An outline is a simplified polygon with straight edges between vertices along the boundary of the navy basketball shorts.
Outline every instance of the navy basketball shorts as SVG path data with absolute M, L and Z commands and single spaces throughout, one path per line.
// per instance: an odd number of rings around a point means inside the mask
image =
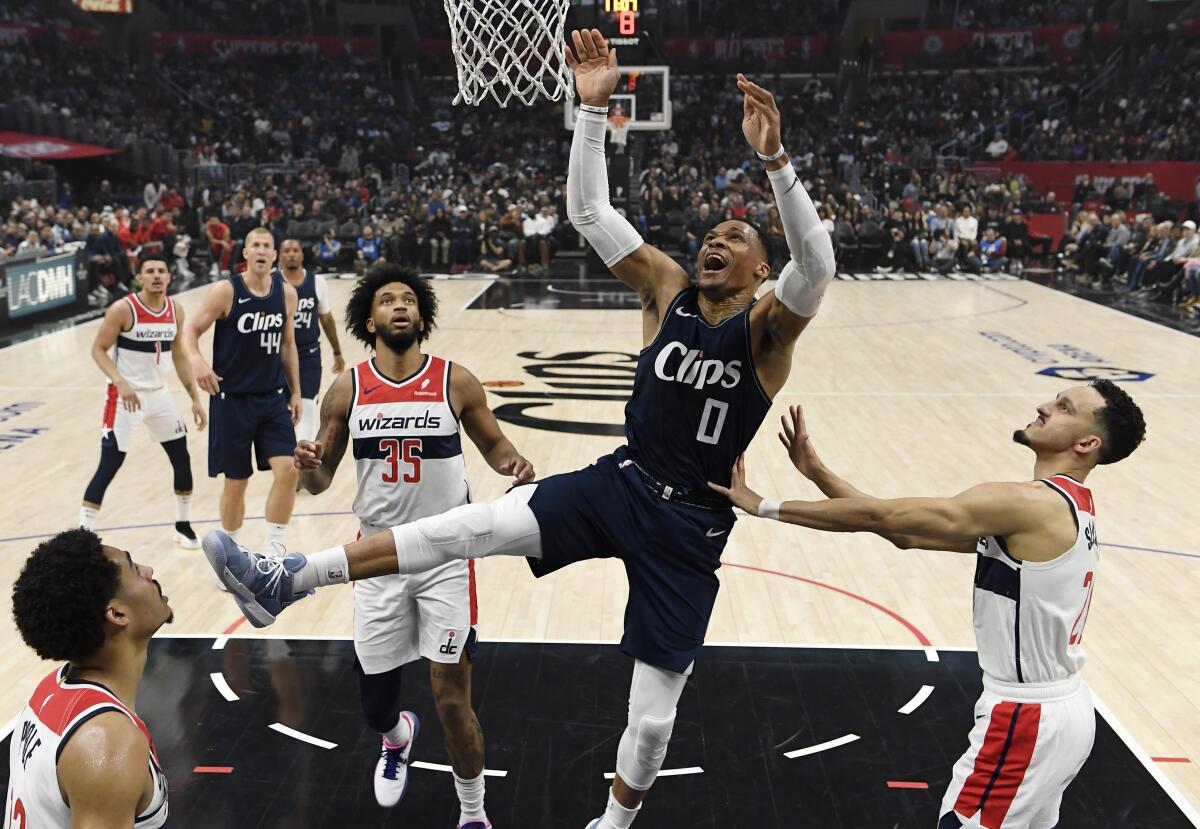
M 269 470 L 269 458 L 293 455 L 297 443 L 285 389 L 280 389 L 272 393 L 243 395 L 222 393 L 210 398 L 208 473 L 211 478 L 222 474 L 231 479 L 246 479 L 252 475 L 251 456 L 252 447 L 260 471 Z
M 623 559 L 630 585 L 620 649 L 627 655 L 664 669 L 684 674 L 702 647 L 719 586 L 716 574 L 724 546 L 736 519 L 732 509 L 712 510 L 669 502 L 650 492 L 633 466 L 619 467 L 625 456 L 623 447 L 583 470 L 549 477 L 539 482 L 529 504 L 538 522 L 541 536 L 542 557 L 527 559 L 531 569 L 538 578 L 581 560 L 612 557 Z
M 298 346 L 301 395 L 302 399 L 313 400 L 318 396 L 320 390 L 322 375 L 320 343 L 314 343 L 306 346 Z

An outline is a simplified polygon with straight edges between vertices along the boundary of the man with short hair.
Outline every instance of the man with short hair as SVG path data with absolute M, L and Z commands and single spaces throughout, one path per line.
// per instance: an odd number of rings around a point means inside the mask
M 226 476 L 220 500 L 221 527 L 236 538 L 241 532 L 245 513 L 245 494 L 252 471 L 252 449 L 260 471 L 272 470 L 273 482 L 266 502 L 267 548 L 281 542 L 294 506 L 297 476 L 292 459 L 295 443 L 295 426 L 301 413 L 301 390 L 294 324 L 298 301 L 296 289 L 272 269 L 276 259 L 274 238 L 267 228 L 257 228 L 248 233 L 242 253 L 247 264 L 244 274 L 234 274 L 209 286 L 194 317 L 184 326 L 181 341 L 200 387 L 210 394 L 209 477 Z M 215 324 L 212 366 L 199 352 L 199 337 Z
M 207 420 L 184 350 L 172 347 L 185 320 L 184 308 L 166 295 L 171 275 L 165 258 L 147 255 L 139 263 L 140 292 L 128 295 L 108 308 L 91 347 L 91 356 L 109 380 L 102 422 L 101 454 L 98 466 L 85 491 L 78 525 L 93 530 L 105 493 L 125 459 L 137 427 L 144 423 L 153 438 L 159 442 L 171 462 L 176 500 L 175 542 L 186 548 L 196 549 L 200 545 L 190 523 L 190 507 L 193 485 L 185 423 L 166 385 L 166 365 L 162 353 L 168 351 L 176 372 L 191 400 L 191 413 L 198 430 L 204 430 Z
M 297 440 L 310 441 L 316 436 L 318 428 L 316 402 L 321 386 L 322 372 L 319 324 L 330 343 L 334 358 L 333 372 L 336 377 L 346 369 L 336 327 L 328 300 L 328 287 L 324 277 L 303 268 L 303 248 L 298 239 L 290 238 L 283 242 L 279 253 L 280 271 L 285 279 L 297 291 L 297 307 L 294 321 L 295 337 L 299 363 L 301 404 L 301 416 L 296 428 Z
M 969 748 L 956 764 L 939 813 L 938 829 L 965 827 L 1052 827 L 1058 824 L 1061 797 L 1090 754 L 1096 732 L 1093 697 L 1078 675 L 1086 658 L 1081 645 L 1099 562 L 1094 499 L 1084 482 L 1096 466 L 1118 462 L 1133 452 L 1146 436 L 1143 412 L 1123 389 L 1106 379 L 1086 385 L 1069 388 L 1037 408 L 1037 417 L 1011 438 L 1034 451 L 1033 481 L 980 484 L 950 498 L 873 498 L 827 469 L 810 446 L 800 406 L 793 406 L 780 436 L 796 468 L 819 487 L 827 500 L 782 502 L 761 497 L 747 486 L 743 458 L 737 458 L 728 487 L 710 482 L 710 487 L 749 514 L 828 532 L 873 532 L 902 549 L 917 548 L 971 554 L 976 557 L 973 612 L 984 690 L 976 706 Z
M 68 829 L 87 827 L 158 829 L 166 825 L 169 812 L 167 783 L 149 731 L 136 712 L 136 700 L 147 659 L 148 641 L 161 627 L 173 621 L 173 613 L 151 567 L 135 563 L 129 553 L 103 544 L 93 531 L 79 528 L 65 531 L 39 544 L 25 563 L 12 589 L 13 618 L 24 642 L 42 658 L 63 662 L 40 681 L 16 721 L 10 747 L 5 823 L 13 816 L 17 828 Z

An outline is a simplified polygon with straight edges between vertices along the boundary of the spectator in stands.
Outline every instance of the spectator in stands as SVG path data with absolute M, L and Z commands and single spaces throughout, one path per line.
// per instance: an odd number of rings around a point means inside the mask
M 233 243 L 229 226 L 222 222 L 220 216 L 214 214 L 209 217 L 205 228 L 215 268 L 219 268 L 220 275 L 227 276 L 229 273 L 233 249 Z
M 1118 250 L 1110 251 L 1108 256 L 1099 260 L 1098 265 L 1098 272 L 1097 287 L 1104 287 L 1109 279 L 1123 274 L 1132 260 L 1153 238 L 1154 223 L 1152 218 L 1146 216 L 1137 228 L 1132 231 L 1130 239 Z
M 930 256 L 930 266 L 937 272 L 943 275 L 950 273 L 954 268 L 956 262 L 958 247 L 957 241 L 953 239 L 945 228 L 939 228 L 932 233 L 932 237 L 928 247 Z
M 969 269 L 976 273 L 982 272 L 995 273 L 1007 269 L 1009 259 L 1005 254 L 1005 241 L 998 236 L 995 228 L 987 228 L 984 232 L 984 237 L 979 243 L 977 252 L 968 257 Z
M 991 142 L 988 143 L 985 151 L 992 159 L 997 161 L 1003 159 L 1009 152 L 1010 147 L 1008 142 L 1004 137 L 1001 132 L 996 131 Z
M 335 236 L 334 230 L 326 229 L 322 238 L 314 247 L 314 254 L 319 270 L 329 272 L 337 270 L 342 246 Z
M 356 243 L 356 249 L 355 270 L 360 275 L 381 259 L 382 251 L 381 241 L 375 234 L 374 228 L 370 225 L 364 225 Z
M 452 227 L 450 219 L 446 216 L 444 208 L 438 207 L 433 213 L 426 227 L 426 236 L 425 240 L 428 252 L 428 264 L 432 267 L 449 268 L 449 252 Z
M 16 255 L 20 257 L 34 257 L 44 255 L 47 251 L 42 242 L 38 231 L 34 230 L 29 230 L 24 238 L 17 247 L 16 251 Z
M 690 260 L 694 260 L 698 254 L 699 248 L 707 234 L 719 223 L 717 218 L 712 215 L 710 206 L 707 202 L 703 202 L 698 205 L 694 217 L 688 222 L 686 231 L 687 251 Z
M 166 185 L 162 183 L 158 176 L 154 176 L 146 184 L 143 189 L 143 202 L 147 210 L 152 213 L 159 205 L 161 200 L 167 191 Z
M 1195 222 L 1188 220 L 1183 222 L 1180 236 L 1169 254 L 1148 268 L 1143 276 L 1144 284 L 1141 288 L 1152 300 L 1168 300 L 1182 282 L 1182 273 L 1185 262 L 1196 254 L 1200 239 Z
M 1127 286 L 1130 293 L 1139 290 L 1143 274 L 1151 266 L 1165 258 L 1174 245 L 1177 237 L 1172 238 L 1176 230 L 1172 222 L 1166 221 L 1155 226 L 1155 232 L 1144 248 L 1133 261 L 1129 273 Z
M 1006 244 L 1006 253 L 1012 265 L 1019 270 L 1023 266 L 1029 253 L 1029 231 L 1019 208 L 1014 208 L 1009 210 L 1001 227 L 1000 233 Z
M 456 216 L 452 223 L 451 236 L 451 251 L 450 260 L 452 273 L 458 273 L 469 269 L 475 258 L 475 254 L 478 249 L 478 226 L 469 209 L 466 205 L 460 204 L 456 209 Z
M 482 239 L 480 249 L 479 264 L 482 269 L 491 273 L 503 271 L 512 267 L 513 261 L 507 254 L 506 248 L 500 237 L 500 231 L 498 226 L 489 226 Z
M 974 215 L 970 205 L 964 205 L 961 210 L 960 214 L 955 220 L 955 237 L 958 241 L 961 255 L 965 255 L 971 252 L 978 239 L 979 224 L 978 220 Z
M 543 275 L 548 269 L 551 253 L 551 237 L 558 223 L 551 206 L 547 206 L 530 214 L 525 214 L 522 225 L 523 237 L 518 246 L 518 267 L 522 269 L 527 268 L 536 275 Z M 539 259 L 538 264 L 529 267 L 527 258 L 530 248 L 537 248 Z

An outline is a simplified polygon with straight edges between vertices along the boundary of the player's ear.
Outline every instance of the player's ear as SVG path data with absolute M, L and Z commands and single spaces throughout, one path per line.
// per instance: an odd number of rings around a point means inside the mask
M 121 628 L 128 626 L 131 620 L 123 603 L 115 600 L 106 607 L 105 616 L 105 622 Z
M 368 332 L 372 334 L 376 332 L 376 327 L 374 322 L 372 318 L 368 318 L 365 323 L 365 327 Z
M 1086 455 L 1096 455 L 1099 451 L 1102 444 L 1101 438 L 1095 434 L 1091 434 L 1082 438 L 1076 442 L 1075 448 L 1078 453 Z

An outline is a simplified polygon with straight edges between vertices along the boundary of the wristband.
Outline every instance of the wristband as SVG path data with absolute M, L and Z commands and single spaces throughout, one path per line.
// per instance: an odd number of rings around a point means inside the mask
M 761 500 L 757 513 L 759 517 L 767 518 L 775 520 L 780 520 L 780 514 L 781 502 L 765 498 Z
M 607 115 L 609 111 L 609 106 L 599 107 L 585 104 L 581 104 L 579 108 L 584 112 L 588 112 L 598 114 L 603 114 Z
M 781 144 L 780 148 L 775 153 L 768 155 L 763 154 L 756 151 L 756 154 L 761 161 L 768 162 L 776 160 L 785 155 L 785 150 Z

